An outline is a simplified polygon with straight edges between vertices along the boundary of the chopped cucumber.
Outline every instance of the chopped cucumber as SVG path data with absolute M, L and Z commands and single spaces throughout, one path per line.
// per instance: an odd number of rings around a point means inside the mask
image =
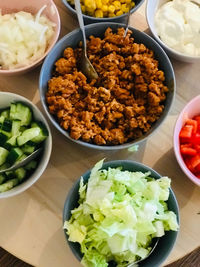
M 25 159 L 25 158 L 28 156 L 24 154 L 14 163 L 18 163 Z
M 11 133 L 3 130 L 0 130 L 0 134 L 1 133 L 5 135 L 9 138 L 11 138 L 12 134 L 11 136 Z
M 3 116 L 0 116 L 0 129 L 1 129 L 5 119 Z
M 5 172 L 6 176 L 8 180 L 16 178 L 14 171 L 9 171 Z
M 12 165 L 23 155 L 23 151 L 19 148 L 12 148 L 7 157 L 7 162 L 11 164 Z
M 6 109 L 1 112 L 1 116 L 5 118 L 9 118 L 10 116 L 10 109 Z
M 37 161 L 33 160 L 30 162 L 26 165 L 25 164 L 25 169 L 28 170 L 36 169 L 37 165 Z
M 6 178 L 7 177 L 3 174 L 0 174 L 0 186 L 4 181 L 5 183 Z
M 12 121 L 6 118 L 3 123 L 3 124 L 1 128 L 3 131 L 10 132 L 12 127 Z
M 31 127 L 35 127 L 40 129 L 40 131 L 39 135 L 33 138 L 32 141 L 36 143 L 40 143 L 46 139 L 48 135 L 48 132 L 45 126 L 42 122 L 35 122 L 31 124 Z
M 9 153 L 9 151 L 2 147 L 0 147 L 0 166 L 6 162 L 6 159 Z
M 10 119 L 15 120 L 20 120 L 21 122 L 21 126 L 26 126 L 30 124 L 32 119 L 32 113 L 31 109 L 27 106 L 21 103 L 12 104 L 14 103 L 11 104 L 10 113 Z
M 25 126 L 21 126 L 20 128 L 20 132 L 24 132 L 25 130 L 29 129 L 29 128 Z
M 8 136 L 1 132 L 0 133 L 0 146 L 3 146 L 7 140 L 8 138 Z
M 4 162 L 4 164 L 0 166 L 0 170 L 4 170 L 10 167 L 10 164 L 6 162 L 5 164 Z
M 11 138 L 6 141 L 5 146 L 6 148 L 10 150 L 11 148 L 16 146 L 17 142 L 17 137 L 19 136 L 12 136 Z
M 20 132 L 21 122 L 18 120 L 14 120 L 12 123 L 12 127 L 11 132 L 13 136 L 15 136 L 19 134 Z
M 24 131 L 21 136 L 18 137 L 17 140 L 18 145 L 21 146 L 28 142 L 29 141 L 36 137 L 40 134 L 40 128 L 38 127 L 34 127 L 36 128 L 31 128 Z
M 10 180 L 5 183 L 1 184 L 0 187 L 0 193 L 5 192 L 11 189 L 19 183 L 18 179 L 16 178 L 11 180 Z
M 19 169 L 15 170 L 15 174 L 19 181 L 20 182 L 22 182 L 23 178 L 24 180 L 26 176 L 26 170 L 23 168 L 17 168 Z
M 32 154 L 35 150 L 36 147 L 35 146 L 31 146 L 26 143 L 27 144 L 24 144 L 21 148 L 24 153 L 30 155 L 28 154 Z

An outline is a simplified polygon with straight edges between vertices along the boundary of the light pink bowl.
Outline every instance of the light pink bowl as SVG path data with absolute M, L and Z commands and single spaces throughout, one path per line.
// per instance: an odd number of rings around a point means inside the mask
M 200 115 L 200 95 L 198 95 L 189 102 L 184 108 L 180 114 L 176 122 L 174 130 L 174 138 L 173 136 L 174 149 L 175 155 L 179 164 L 181 168 L 188 178 L 196 184 L 196 185 L 200 186 L 200 179 L 197 178 L 187 167 L 184 162 L 180 153 L 180 149 L 179 136 L 180 131 L 188 119 L 192 119 L 194 116 L 199 115 Z
M 0 0 L 0 9 L 2 10 L 2 14 L 6 14 L 13 13 L 21 11 L 25 11 L 34 14 L 38 13 L 37 12 L 42 6 L 47 5 L 47 6 L 43 12 L 50 20 L 56 24 L 55 31 L 54 35 L 48 48 L 43 56 L 31 64 L 27 66 L 24 66 L 24 67 L 11 70 L 0 70 L 0 75 L 9 76 L 13 75 L 22 74 L 33 69 L 34 68 L 39 65 L 46 56 L 48 54 L 55 44 L 59 36 L 60 32 L 60 17 L 56 6 L 53 1 L 54 0 Z

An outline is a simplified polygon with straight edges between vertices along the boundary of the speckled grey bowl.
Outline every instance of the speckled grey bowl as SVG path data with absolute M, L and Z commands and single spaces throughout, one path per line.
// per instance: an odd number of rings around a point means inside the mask
M 43 64 L 40 75 L 39 82 L 40 96 L 43 107 L 47 115 L 54 126 L 65 136 L 72 141 L 78 144 L 83 145 L 89 148 L 97 149 L 102 150 L 115 150 L 124 149 L 140 143 L 145 140 L 160 127 L 164 120 L 167 116 L 174 99 L 176 84 L 173 68 L 170 61 L 168 57 L 164 51 L 159 44 L 148 35 L 131 27 L 129 27 L 136 42 L 145 44 L 148 48 L 154 51 L 155 57 L 159 62 L 159 68 L 164 71 L 166 79 L 165 83 L 169 89 L 165 103 L 165 107 L 163 112 L 161 116 L 151 128 L 148 132 L 141 137 L 131 142 L 122 144 L 123 145 L 103 146 L 97 145 L 78 140 L 75 140 L 70 137 L 68 132 L 63 129 L 59 124 L 54 116 L 49 113 L 48 107 L 46 102 L 45 95 L 47 91 L 48 83 L 52 76 L 52 72 L 54 67 L 54 63 L 61 57 L 65 48 L 69 46 L 75 48 L 82 39 L 82 34 L 80 29 L 76 29 L 62 38 L 54 47 L 50 53 L 46 58 Z M 91 35 L 100 37 L 104 37 L 105 30 L 109 27 L 116 31 L 120 27 L 125 27 L 125 24 L 113 23 L 106 22 L 104 23 L 99 23 L 87 25 L 85 28 L 87 38 Z
M 155 249 L 150 256 L 139 264 L 140 267 L 159 267 L 166 259 L 169 255 L 176 241 L 177 236 L 179 232 L 171 231 L 167 231 L 164 236 L 160 238 L 158 243 Z M 149 167 L 142 164 L 134 161 L 124 160 L 113 161 L 104 163 L 102 169 L 107 169 L 110 167 L 115 168 L 121 166 L 123 167 L 123 170 L 134 171 L 151 172 L 151 176 L 157 179 L 162 176 Z M 78 193 L 80 181 L 80 177 L 75 183 L 71 189 L 68 195 L 64 205 L 63 216 L 63 222 L 70 219 L 71 215 L 71 211 L 78 206 L 79 193 Z M 167 202 L 169 210 L 173 211 L 177 216 L 179 223 L 179 209 L 177 201 L 175 196 L 172 190 L 170 188 L 170 194 L 169 198 Z M 82 256 L 80 249 L 80 244 L 68 241 L 68 237 L 65 231 L 65 235 L 70 248 L 73 253 L 78 260 L 81 260 Z M 89 178 L 91 169 L 82 175 L 84 182 L 87 182 Z
M 83 14 L 84 23 L 87 24 L 102 22 L 116 22 L 125 23 L 126 21 L 127 13 L 124 14 L 120 16 L 107 18 L 98 18 L 90 16 Z M 69 4 L 68 0 L 62 0 L 63 3 L 70 12 L 75 16 L 76 16 L 76 10 Z M 135 0 L 135 5 L 131 10 L 131 14 L 135 12 L 142 4 L 145 1 L 143 0 Z

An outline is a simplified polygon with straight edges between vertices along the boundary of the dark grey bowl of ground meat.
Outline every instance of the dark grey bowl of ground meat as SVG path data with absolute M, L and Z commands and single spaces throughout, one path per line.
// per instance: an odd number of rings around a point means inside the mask
M 86 147 L 103 150 L 114 150 L 127 148 L 140 143 L 146 139 L 159 128 L 168 114 L 174 98 L 176 83 L 173 68 L 168 57 L 159 44 L 146 34 L 130 27 L 130 31 L 126 38 L 123 37 L 125 25 L 117 23 L 98 23 L 85 26 L 87 38 L 92 35 L 88 44 L 88 55 L 91 61 L 99 75 L 99 80 L 88 82 L 86 77 L 79 71 L 79 60 L 81 52 L 79 44 L 82 39 L 82 35 L 80 29 L 75 30 L 61 39 L 52 50 L 45 60 L 42 67 L 39 81 L 40 95 L 42 104 L 50 120 L 59 131 L 70 140 Z

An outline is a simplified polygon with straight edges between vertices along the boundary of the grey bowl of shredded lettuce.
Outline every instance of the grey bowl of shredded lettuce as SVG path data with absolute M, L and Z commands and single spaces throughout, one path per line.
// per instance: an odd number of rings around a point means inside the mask
M 113 266 L 122 267 L 134 262 L 141 261 L 138 266 L 149 267 L 153 267 L 160 266 L 170 253 L 175 243 L 177 237 L 179 226 L 179 208 L 174 194 L 170 186 L 171 180 L 167 177 L 163 177 L 152 169 L 140 163 L 132 161 L 124 160 L 113 161 L 104 163 L 102 159 L 90 170 L 77 180 L 69 193 L 64 206 L 63 216 L 64 230 L 68 243 L 73 253 L 83 266 L 88 267 L 100 267 Z M 159 242 L 152 252 L 153 245 L 155 238 L 159 238 Z

